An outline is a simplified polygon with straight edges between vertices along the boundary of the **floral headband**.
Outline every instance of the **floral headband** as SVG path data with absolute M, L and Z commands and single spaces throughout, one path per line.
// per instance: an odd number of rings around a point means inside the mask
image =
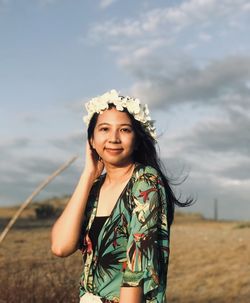
M 104 110 L 109 109 L 109 104 L 114 104 L 117 110 L 122 111 L 126 108 L 130 114 L 132 114 L 137 121 L 141 122 L 145 129 L 151 136 L 152 138 L 156 140 L 156 131 L 150 116 L 149 117 L 149 112 L 147 104 L 141 104 L 139 99 L 135 98 L 120 96 L 117 91 L 113 89 L 112 90 L 92 99 L 88 102 L 85 105 L 88 115 L 83 117 L 83 121 L 88 125 L 93 115 L 96 113 L 102 114 Z

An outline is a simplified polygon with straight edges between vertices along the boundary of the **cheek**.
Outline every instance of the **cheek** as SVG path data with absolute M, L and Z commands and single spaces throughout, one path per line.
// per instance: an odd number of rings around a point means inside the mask
M 96 133 L 94 133 L 94 135 L 92 139 L 92 146 L 96 148 L 97 146 L 98 148 L 98 145 L 104 144 L 105 140 L 106 140 L 106 136 L 102 134 Z

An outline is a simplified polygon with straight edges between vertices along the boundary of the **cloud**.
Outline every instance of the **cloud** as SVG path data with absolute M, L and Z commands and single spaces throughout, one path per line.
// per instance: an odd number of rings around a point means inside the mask
M 173 132 L 173 135 L 165 134 L 160 141 L 160 145 L 165 148 L 164 156 L 167 169 L 171 177 L 181 177 L 189 174 L 188 179 L 182 184 L 176 187 L 176 193 L 183 192 L 183 198 L 191 194 L 198 199 L 197 203 L 193 206 L 191 211 L 200 211 L 210 218 L 213 215 L 211 211 L 214 198 L 218 198 L 220 203 L 220 212 L 224 218 L 236 218 L 247 219 L 247 215 L 241 211 L 249 205 L 250 167 L 250 142 L 249 138 L 250 120 L 250 115 L 248 111 L 244 111 L 242 107 L 235 107 L 230 105 L 229 108 L 215 117 L 207 117 L 199 122 L 193 127 L 184 129 L 180 132 Z M 237 200 L 237 204 L 233 203 Z M 178 123 L 178 117 L 176 119 Z
M 173 131 L 172 134 L 166 133 L 160 140 L 160 146 L 164 148 L 163 155 L 168 159 L 178 161 L 182 160 L 182 165 L 188 170 L 201 174 L 203 173 L 220 183 L 221 177 L 226 178 L 225 172 L 230 169 L 235 165 L 240 165 L 249 161 L 250 147 L 249 131 L 250 127 L 250 115 L 243 112 L 243 110 L 230 109 L 231 113 L 227 113 L 226 110 L 215 117 L 211 116 L 204 117 L 199 121 L 195 123 L 193 127 L 181 128 L 181 131 Z M 230 179 L 237 179 L 237 176 L 231 175 Z M 178 123 L 179 116 L 174 117 Z
M 199 152 L 203 151 L 209 153 L 209 152 L 216 153 L 221 153 L 225 156 L 233 157 L 241 155 L 249 156 L 250 152 L 250 141 L 249 136 L 250 122 L 250 118 L 247 114 L 237 111 L 233 111 L 231 108 L 231 114 L 229 117 L 225 116 L 224 120 L 216 120 L 206 121 L 199 123 L 190 131 L 189 135 L 185 133 L 185 136 L 177 138 L 185 145 L 185 150 Z
M 234 162 L 229 166 L 221 170 L 219 173 L 221 176 L 231 180 L 237 181 L 241 182 L 245 180 L 246 181 L 250 181 L 250 159 L 248 158 L 239 158 L 241 159 L 234 158 Z
M 191 176 L 186 181 L 178 187 L 178 190 L 181 191 L 183 200 L 187 196 L 191 194 L 197 199 L 196 203 L 192 206 L 184 210 L 186 211 L 195 212 L 199 212 L 203 214 L 209 218 L 213 218 L 214 214 L 214 199 L 217 199 L 219 208 L 219 218 L 230 219 L 249 220 L 250 205 L 249 202 L 249 190 L 250 182 L 237 182 L 225 183 L 223 184 L 217 180 L 219 179 L 208 176 L 205 171 L 198 176 L 189 175 Z
M 60 160 L 57 158 L 53 158 L 46 156 L 12 157 L 7 158 L 12 161 L 12 166 L 1 164 L 0 186 L 1 198 L 1 205 L 17 204 L 25 200 L 38 185 L 63 164 L 66 160 Z M 39 194 L 38 198 L 44 199 L 45 197 L 58 196 L 72 192 L 79 176 L 80 172 L 79 162 L 75 162 L 58 176 Z
M 170 61 L 152 57 L 150 61 L 148 57 L 142 64 L 132 60 L 124 66 L 134 77 L 137 81 L 132 90 L 134 94 L 142 97 L 148 103 L 153 100 L 153 105 L 164 105 L 167 107 L 175 105 L 179 103 L 203 103 L 218 104 L 218 101 L 229 99 L 231 95 L 235 96 L 239 95 L 243 97 L 248 95 L 250 90 L 248 84 L 250 77 L 250 57 L 244 56 L 231 56 L 218 60 L 214 60 L 202 68 L 197 66 L 190 60 L 181 58 L 175 58 L 171 57 Z
M 200 211 L 208 217 L 213 217 L 213 208 L 214 198 L 219 199 L 220 210 L 220 214 L 224 219 L 233 217 L 247 220 L 249 215 L 244 212 L 249 209 L 250 163 L 249 152 L 250 148 L 249 131 L 249 118 L 247 114 L 236 113 L 231 115 L 225 113 L 225 118 L 214 117 L 208 118 L 202 122 L 196 123 L 194 128 L 182 129 L 182 132 L 171 135 L 165 134 L 160 143 L 167 150 L 163 153 L 165 156 L 165 164 L 170 177 L 179 177 L 179 182 L 185 175 L 189 175 L 186 181 L 179 186 L 174 187 L 175 192 L 182 195 L 182 200 L 191 195 L 197 199 L 197 203 L 186 211 Z
M 19 183 L 23 183 L 27 184 L 29 183 L 33 184 L 44 178 L 50 174 L 62 164 L 59 160 L 55 159 L 52 160 L 48 158 L 35 156 L 25 157 L 24 156 L 18 158 L 12 157 L 11 161 L 14 165 L 10 168 L 11 167 L 5 165 L 1 165 L 1 175 L 0 177 L 2 185 L 12 183 L 12 184 Z
M 1 205 L 14 204 L 20 203 L 30 195 L 33 190 L 53 172 L 73 156 L 75 153 L 84 154 L 84 137 L 81 133 L 69 134 L 66 138 L 54 137 L 54 139 L 30 139 L 25 137 L 8 139 L 1 141 L 0 145 L 1 153 L 0 165 L 1 169 L 0 180 L 0 188 L 1 196 L 0 201 Z M 82 161 L 75 162 L 53 181 L 39 196 L 39 198 L 65 194 L 72 191 L 77 181 L 77 179 L 84 163 L 84 157 L 81 155 Z
M 244 3 L 242 5 L 242 10 L 245 11 L 249 12 L 250 10 L 250 3 L 248 2 Z
M 117 38 L 117 36 L 133 38 L 142 34 L 142 28 L 141 30 L 139 21 L 135 20 L 125 20 L 122 25 L 116 24 L 115 20 L 109 20 L 101 24 L 97 24 L 93 27 L 90 30 L 88 34 L 89 38 L 93 41 L 102 41 L 101 37 L 106 38 L 111 37 L 115 39 Z
M 100 25 L 96 24 L 90 31 L 91 35 L 102 40 L 105 38 L 111 37 L 115 38 L 121 35 L 122 33 L 123 37 L 134 37 L 149 34 L 163 35 L 167 28 L 167 33 L 177 33 L 182 31 L 195 24 L 199 23 L 200 27 L 205 27 L 206 28 L 210 26 L 214 23 L 223 21 L 225 28 L 227 24 L 233 21 L 237 21 L 240 16 L 248 11 L 248 1 L 246 0 L 239 1 L 225 0 L 220 1 L 210 0 L 202 1 L 198 0 L 182 1 L 179 5 L 164 7 L 166 8 L 157 8 L 141 13 L 136 19 L 128 18 L 124 20 L 117 20 L 115 19 L 104 22 Z
M 106 8 L 110 6 L 116 2 L 118 1 L 116 0 L 101 0 L 100 3 L 100 7 L 102 8 Z
M 212 36 L 210 34 L 202 32 L 202 33 L 199 34 L 199 39 L 203 41 L 207 42 L 212 40 Z
M 194 212 L 200 212 L 209 218 L 213 217 L 214 201 L 215 198 L 219 201 L 219 217 L 225 219 L 229 219 L 233 217 L 247 220 L 250 208 L 249 201 L 249 189 L 250 181 L 246 179 L 244 182 L 233 183 L 233 180 L 223 176 L 223 167 L 219 169 L 215 169 L 218 164 L 216 157 L 210 159 L 210 156 L 203 155 L 200 159 L 197 156 L 195 164 L 185 159 L 180 160 L 181 158 L 179 154 L 174 157 L 168 158 L 163 160 L 170 178 L 178 178 L 177 181 L 182 181 L 184 177 L 188 174 L 187 178 L 184 182 L 177 186 L 172 186 L 173 189 L 177 196 L 181 195 L 181 201 L 184 201 L 187 197 L 191 196 L 197 200 L 195 204 L 190 207 L 181 210 L 181 211 Z M 190 170 L 187 169 L 188 166 L 193 168 Z M 186 164 L 185 168 L 183 165 L 184 161 Z M 219 170 L 221 175 L 217 175 Z M 232 183 L 228 184 L 229 180 Z M 180 154 L 183 155 L 184 151 Z
M 16 138 L 9 139 L 7 140 L 3 140 L 0 142 L 0 146 L 1 152 L 8 152 L 11 150 L 17 150 L 22 149 L 28 147 L 31 143 L 31 139 L 27 137 L 18 137 Z
M 213 216 L 212 210 L 214 198 L 218 198 L 220 206 L 220 213 L 225 218 L 235 217 L 236 218 L 247 219 L 247 215 L 241 211 L 249 205 L 250 167 L 250 141 L 249 137 L 250 121 L 250 97 L 242 93 L 242 97 L 236 94 L 233 98 L 228 100 L 229 96 L 222 98 L 217 106 L 215 103 L 213 111 L 209 111 L 191 126 L 183 127 L 165 133 L 160 139 L 160 145 L 163 151 L 162 155 L 165 159 L 167 170 L 172 177 L 189 175 L 188 179 L 182 184 L 176 188 L 176 193 L 183 192 L 183 198 L 191 194 L 198 199 L 197 203 L 189 209 L 192 211 L 200 211 L 209 217 Z M 182 112 L 179 117 L 178 114 L 182 107 L 180 103 L 175 112 L 176 128 L 181 120 L 185 119 Z M 166 111 L 166 122 L 167 120 L 172 111 Z M 206 100 L 200 105 L 205 106 Z M 197 108 L 193 108 L 194 113 Z M 237 200 L 237 205 L 233 202 Z
M 45 156 L 43 157 L 30 156 L 32 157 L 22 159 L 21 165 L 23 172 L 28 178 L 28 180 L 31 175 L 33 180 L 34 176 L 44 176 L 48 175 L 57 169 L 60 165 L 64 164 L 61 161 L 55 158 L 50 158 Z
M 85 145 L 84 144 L 85 140 L 86 142 L 86 133 L 84 132 L 76 132 L 78 133 L 71 134 L 67 136 L 57 138 L 49 139 L 48 142 L 55 147 L 61 150 L 76 151 L 76 150 L 79 151 L 79 149 L 83 149 Z
M 164 67 L 166 75 L 170 69 L 170 73 L 173 64 L 178 64 L 179 59 L 179 75 L 182 77 L 181 69 L 183 64 L 184 72 L 191 72 L 190 77 L 183 79 L 189 86 L 192 76 L 196 76 L 195 81 L 199 91 L 209 89 L 209 84 L 198 83 L 198 75 L 203 72 L 200 67 L 192 66 L 192 55 L 198 52 L 200 57 L 205 57 L 209 64 L 209 51 L 212 55 L 216 46 L 229 55 L 240 53 L 240 45 L 231 45 L 228 49 L 223 43 L 222 39 L 228 40 L 231 34 L 235 36 L 235 29 L 230 25 L 235 24 L 239 24 L 243 27 L 237 32 L 238 36 L 248 33 L 244 28 L 248 28 L 249 13 L 245 8 L 248 2 L 247 0 L 238 1 L 226 0 L 219 1 L 209 0 L 204 1 L 196 0 L 183 1 L 178 4 L 170 6 L 166 4 L 165 7 L 157 8 L 140 12 L 133 18 L 113 18 L 91 26 L 88 33 L 89 40 L 96 43 L 100 43 L 105 46 L 106 45 L 108 50 L 116 53 L 118 66 L 137 78 L 137 75 L 147 78 L 141 89 L 151 90 L 156 81 L 151 81 L 150 75 L 157 78 L 158 68 L 160 71 L 160 78 Z M 184 84 L 184 90 L 182 90 L 183 83 L 179 83 L 180 89 L 178 88 L 179 95 L 182 91 L 190 93 L 188 89 Z M 214 57 L 214 71 L 217 63 Z M 222 62 L 220 54 L 217 59 Z M 248 54 L 247 47 L 244 52 Z M 166 64 L 166 58 L 170 59 Z M 150 72 L 149 76 L 144 72 Z M 231 36 L 232 40 L 236 38 Z M 158 86 L 157 90 L 162 87 Z
M 208 103 L 215 106 L 223 102 L 230 102 L 230 97 L 242 99 L 249 95 L 249 87 L 246 86 L 249 81 L 250 60 L 248 55 L 243 55 L 235 45 L 224 56 L 212 57 L 209 52 L 213 53 L 214 45 L 221 42 L 220 32 L 224 32 L 225 38 L 230 32 L 235 35 L 230 24 L 237 23 L 244 25 L 247 21 L 248 10 L 246 8 L 247 0 L 236 1 L 228 0 L 217 1 L 213 0 L 202 1 L 198 0 L 191 0 L 181 2 L 173 6 L 167 6 L 144 11 L 133 18 L 113 18 L 91 27 L 88 34 L 97 42 L 106 43 L 108 50 L 117 54 L 117 64 L 134 79 L 134 84 L 131 89 L 131 93 L 138 96 L 152 105 L 169 107 L 184 103 L 203 104 Z M 197 53 L 203 58 L 196 61 Z
M 18 118 L 19 118 L 21 123 L 24 123 L 29 125 L 34 124 L 38 122 L 41 122 L 41 120 L 38 116 L 38 114 L 35 114 L 31 112 L 23 112 L 18 114 Z

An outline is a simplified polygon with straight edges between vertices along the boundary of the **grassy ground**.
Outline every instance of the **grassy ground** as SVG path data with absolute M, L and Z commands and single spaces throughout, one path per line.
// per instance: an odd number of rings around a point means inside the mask
M 168 303 L 225 303 L 245 303 L 249 302 L 250 294 L 250 223 L 228 222 L 217 222 L 205 220 L 196 215 L 177 215 L 171 231 L 171 244 L 170 261 L 168 277 Z M 24 214 L 22 220 L 10 232 L 0 247 L 0 274 L 1 278 L 0 289 L 0 303 L 5 302 L 14 303 L 49 302 L 78 302 L 78 284 L 82 264 L 80 251 L 67 258 L 61 259 L 53 256 L 50 251 L 50 228 L 52 221 L 36 221 L 32 216 L 32 212 L 27 211 L 27 219 Z M 0 210 L 2 217 L 2 223 L 4 224 L 3 212 Z
M 230 302 L 245 303 L 250 302 L 250 230 L 249 225 L 245 224 L 243 229 L 238 222 L 218 222 L 199 220 L 187 220 L 179 218 L 172 230 L 171 247 L 168 287 L 168 297 L 170 303 L 178 302 L 185 303 L 193 302 L 202 303 L 225 303 L 232 303 Z

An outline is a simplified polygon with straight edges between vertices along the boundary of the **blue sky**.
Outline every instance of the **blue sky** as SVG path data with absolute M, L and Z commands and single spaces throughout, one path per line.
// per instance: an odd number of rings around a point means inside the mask
M 22 202 L 42 180 L 73 155 L 79 155 L 79 159 L 40 194 L 37 199 L 68 194 L 73 191 L 84 165 L 85 127 L 81 119 L 85 113 L 84 104 L 88 99 L 114 88 L 123 94 L 138 97 L 149 106 L 158 131 L 160 152 L 170 176 L 184 176 L 189 173 L 188 180 L 174 190 L 178 193 L 182 192 L 183 198 L 190 194 L 197 198 L 197 203 L 188 210 L 199 211 L 207 217 L 213 217 L 213 204 L 215 197 L 219 202 L 219 217 L 226 219 L 250 219 L 250 141 L 249 137 L 250 121 L 250 40 L 249 36 L 250 16 L 250 3 L 246 0 L 242 0 L 132 1 L 111 0 L 87 1 L 37 0 L 30 1 L 0 0 L 0 154 L 0 205 L 13 205 Z

